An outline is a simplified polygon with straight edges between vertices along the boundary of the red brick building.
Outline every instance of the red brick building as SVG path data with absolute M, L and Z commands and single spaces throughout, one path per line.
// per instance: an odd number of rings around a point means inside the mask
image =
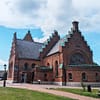
M 73 27 L 72 25 L 71 31 L 69 31 L 67 35 L 62 38 L 59 36 L 57 31 L 54 31 L 54 32 L 50 38 L 45 42 L 43 43 L 39 43 L 34 41 L 31 36 L 30 31 L 28 31 L 28 32 L 24 38 L 25 39 L 17 39 L 16 33 L 14 33 L 14 36 L 11 49 L 10 55 L 9 62 L 8 79 L 13 81 L 14 82 L 22 82 L 35 83 L 39 80 L 43 83 L 66 85 L 79 85 L 81 81 L 91 84 L 96 84 L 98 85 L 100 81 L 100 66 L 94 64 L 93 59 L 93 55 L 91 50 L 81 33 L 78 27 L 78 23 L 79 22 L 75 21 L 73 22 L 72 23 Z

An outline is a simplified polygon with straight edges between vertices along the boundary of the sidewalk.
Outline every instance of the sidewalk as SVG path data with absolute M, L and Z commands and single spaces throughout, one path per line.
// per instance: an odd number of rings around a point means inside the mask
M 100 100 L 100 99 L 93 98 L 91 97 L 82 96 L 75 94 L 71 94 L 73 93 L 59 91 L 50 89 L 51 88 L 55 88 L 60 87 L 62 86 L 48 85 L 40 85 L 26 84 L 22 83 L 21 85 L 21 83 L 17 84 L 16 83 L 14 84 L 7 84 L 7 87 L 22 88 L 31 90 L 40 91 L 38 92 L 43 92 L 53 94 L 59 96 L 69 97 L 70 98 L 80 100 Z

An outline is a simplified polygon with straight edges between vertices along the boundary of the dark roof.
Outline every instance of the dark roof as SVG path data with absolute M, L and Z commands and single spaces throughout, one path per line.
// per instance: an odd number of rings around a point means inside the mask
M 18 58 L 31 59 L 39 60 L 39 53 L 40 55 L 39 49 L 42 48 L 43 44 L 42 43 L 32 42 L 27 41 L 23 40 L 17 39 L 16 43 L 16 47 L 18 56 Z
M 53 47 L 49 52 L 47 55 L 48 56 L 58 52 L 59 50 L 59 45 L 61 41 L 60 39 Z
M 40 48 L 41 50 L 44 45 L 45 44 L 36 42 L 32 41 L 34 42 L 19 39 L 17 39 L 16 42 L 16 46 L 18 58 L 28 59 L 32 59 L 39 60 L 40 50 Z M 48 56 L 53 54 L 59 52 L 59 46 L 63 46 L 66 44 L 64 43 L 68 41 L 68 37 L 69 39 L 71 34 L 69 34 L 67 35 L 63 38 L 58 41 L 52 48 L 47 55 Z

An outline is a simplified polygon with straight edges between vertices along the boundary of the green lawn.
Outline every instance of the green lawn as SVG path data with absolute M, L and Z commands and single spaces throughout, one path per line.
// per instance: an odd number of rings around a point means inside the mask
M 39 92 L 34 91 L 30 90 L 22 89 L 11 88 L 5 87 L 7 88 L 0 87 L 0 100 L 74 100 L 72 99 L 71 99 L 63 97 L 57 96 L 50 94 Z
M 92 92 L 83 91 L 83 89 L 78 89 L 66 88 L 57 88 L 59 89 L 55 89 L 58 90 L 68 92 L 77 94 L 81 95 L 86 96 L 97 98 L 100 98 L 100 96 L 97 95 L 98 91 L 97 89 L 92 89 Z

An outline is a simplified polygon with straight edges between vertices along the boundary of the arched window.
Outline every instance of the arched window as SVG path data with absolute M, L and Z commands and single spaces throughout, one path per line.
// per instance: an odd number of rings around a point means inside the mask
M 86 81 L 87 79 L 86 73 L 82 73 L 82 81 Z
M 70 59 L 70 65 L 74 65 L 85 64 L 85 60 L 82 54 L 78 53 L 76 53 L 72 55 Z
M 28 68 L 28 63 L 25 63 L 24 66 L 24 70 L 27 70 Z
M 74 79 L 72 77 L 72 73 L 68 73 L 68 79 L 70 80 Z
M 95 76 L 97 83 L 99 80 L 99 76 L 97 72 L 95 75 Z
M 35 68 L 35 65 L 37 64 L 33 63 L 32 63 L 31 67 L 34 68 Z
M 51 64 L 47 63 L 47 66 L 50 67 L 50 65 Z
M 55 66 L 56 76 L 58 76 L 58 61 L 55 61 Z

